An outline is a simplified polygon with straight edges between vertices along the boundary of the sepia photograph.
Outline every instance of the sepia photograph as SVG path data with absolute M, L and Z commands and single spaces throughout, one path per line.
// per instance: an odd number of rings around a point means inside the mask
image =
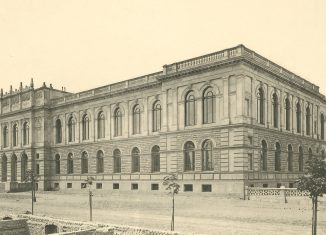
M 326 0 L 227 0 L 93 0 L 0 0 L 0 235 L 45 235 L 49 234 L 72 235 L 326 235 L 326 140 L 325 133 L 326 111 Z

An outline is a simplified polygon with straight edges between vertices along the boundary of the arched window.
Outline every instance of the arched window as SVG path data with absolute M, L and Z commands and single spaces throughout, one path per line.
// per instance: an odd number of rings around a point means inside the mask
M 299 160 L 298 158 L 299 164 L 299 171 L 302 172 L 303 170 L 304 160 L 304 156 L 303 149 L 300 145 L 299 150 Z
M 310 112 L 310 108 L 309 105 L 306 109 L 306 135 L 310 135 L 310 116 L 311 116 Z
M 264 101 L 265 103 L 264 91 L 262 87 L 261 86 L 258 90 L 257 99 L 257 117 L 258 123 L 263 124 L 264 124 L 264 116 L 265 108 Z
M 17 159 L 16 155 L 13 155 L 11 158 L 11 182 L 16 182 L 17 180 Z
M 276 141 L 275 148 L 275 171 L 281 171 L 281 148 L 279 143 L 277 142 Z
M 153 105 L 153 132 L 155 132 L 160 131 L 161 127 L 161 106 L 160 101 L 156 101 Z
M 99 111 L 98 118 L 98 125 L 97 129 L 98 135 L 98 139 L 104 138 L 105 136 L 105 118 L 104 113 L 102 110 L 100 113 Z
M 57 154 L 55 156 L 55 174 L 60 174 L 60 156 L 61 155 Z
M 117 136 L 122 136 L 122 113 L 120 109 L 121 108 L 117 108 L 114 113 L 114 135 Z
M 121 171 L 121 153 L 119 149 L 115 149 L 113 153 L 113 162 L 114 160 L 113 166 L 114 164 L 114 170 L 113 168 L 114 173 L 120 173 Z
M 273 113 L 273 125 L 276 129 L 278 126 L 278 118 L 279 120 L 278 115 L 279 117 L 278 110 L 278 105 L 279 107 L 278 101 L 278 97 L 276 93 L 274 93 L 272 97 L 272 101 Z
M 202 149 L 202 170 L 205 171 L 212 171 L 213 169 L 213 145 L 211 140 L 206 140 L 203 142 Z
M 14 124 L 12 131 L 13 136 L 12 134 L 13 140 L 13 146 L 17 146 L 18 144 L 18 125 L 16 124 Z
M 288 171 L 291 172 L 293 171 L 293 150 L 291 145 L 289 143 L 288 148 Z
M 73 174 L 74 170 L 73 161 L 73 154 L 71 153 L 69 153 L 67 159 L 67 174 Z
M 185 126 L 191 126 L 195 125 L 195 97 L 193 91 L 191 91 L 187 93 L 185 101 Z
M 153 147 L 151 151 L 151 159 L 152 165 L 151 163 L 152 167 L 151 168 L 152 172 L 160 172 L 160 147 L 156 145 L 154 146 Z
M 194 171 L 195 169 L 195 147 L 193 143 L 194 142 L 189 141 L 185 143 L 184 148 L 184 171 Z
M 285 122 L 286 130 L 290 131 L 291 129 L 291 107 L 290 102 L 288 98 L 286 98 L 285 103 L 285 120 L 286 118 Z
M 8 139 L 9 141 L 8 134 L 8 128 L 9 127 L 5 126 L 3 128 L 3 144 L 4 148 L 8 147 L 9 142 Z
M 320 120 L 321 134 L 321 139 L 324 140 L 324 134 L 325 128 L 324 127 L 325 121 L 324 114 L 321 114 L 320 116 Z
M 262 147 L 261 154 L 261 163 L 262 167 L 261 165 L 263 171 L 267 171 L 267 144 L 265 140 L 262 140 L 261 147 Z
M 29 126 L 28 122 L 24 122 L 23 127 L 23 145 L 28 145 L 29 143 Z
M 87 114 L 85 114 L 82 119 L 82 139 L 85 140 L 89 140 L 90 134 L 89 129 L 90 131 L 89 124 L 89 118 Z
M 28 166 L 28 158 L 26 154 L 24 152 L 21 157 L 21 180 L 22 182 L 25 181 L 26 177 L 26 173 Z
M 138 148 L 136 147 L 134 147 L 132 151 L 132 172 L 140 172 L 140 152 Z
M 97 153 L 97 173 L 103 173 L 104 171 L 104 155 L 103 151 L 99 150 Z
M 310 161 L 313 157 L 313 153 L 311 148 L 309 148 L 308 153 L 308 158 Z
M 132 117 L 133 123 L 133 134 L 139 134 L 141 129 L 141 114 L 140 107 L 139 105 L 135 105 L 133 109 Z
M 203 94 L 203 123 L 206 124 L 215 122 L 215 96 L 211 87 L 210 87 L 206 89 Z
M 68 142 L 74 142 L 75 140 L 75 122 L 73 117 L 71 116 L 68 121 Z
M 301 106 L 299 102 L 296 104 L 296 117 L 297 129 L 297 133 L 300 133 L 301 131 Z
M 81 173 L 83 174 L 88 173 L 88 156 L 87 152 L 83 152 L 81 156 Z
M 55 125 L 56 131 L 56 143 L 62 143 L 62 126 L 61 121 L 62 120 L 58 119 L 56 121 L 56 127 Z
M 1 176 L 1 180 L 2 182 L 6 182 L 7 180 L 7 159 L 6 155 L 3 155 L 1 161 L 1 171 L 2 175 Z

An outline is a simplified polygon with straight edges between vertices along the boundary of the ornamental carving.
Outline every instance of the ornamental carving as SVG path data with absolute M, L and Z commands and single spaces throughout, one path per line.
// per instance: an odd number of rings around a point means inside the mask
M 21 101 L 25 101 L 30 100 L 30 95 L 28 92 L 27 94 L 23 94 L 21 99 L 23 100 Z

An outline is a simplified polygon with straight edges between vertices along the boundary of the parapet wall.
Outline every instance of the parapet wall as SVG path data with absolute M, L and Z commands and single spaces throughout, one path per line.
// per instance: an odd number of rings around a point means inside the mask
M 182 235 L 181 233 L 175 232 L 148 229 L 130 226 L 126 226 L 107 224 L 86 222 L 65 220 L 52 218 L 29 215 L 18 215 L 18 218 L 27 221 L 28 227 L 31 235 L 42 235 L 46 234 L 45 232 L 46 226 L 53 226 L 57 228 L 58 234 L 65 235 L 100 235 L 156 235 Z

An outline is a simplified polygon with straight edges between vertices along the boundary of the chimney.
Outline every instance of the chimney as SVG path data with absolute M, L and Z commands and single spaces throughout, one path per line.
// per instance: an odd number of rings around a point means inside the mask
M 20 89 L 19 87 L 20 91 L 22 91 L 23 87 L 22 82 L 20 82 Z
M 33 88 L 34 88 L 34 85 L 33 78 L 31 78 L 30 87 Z

